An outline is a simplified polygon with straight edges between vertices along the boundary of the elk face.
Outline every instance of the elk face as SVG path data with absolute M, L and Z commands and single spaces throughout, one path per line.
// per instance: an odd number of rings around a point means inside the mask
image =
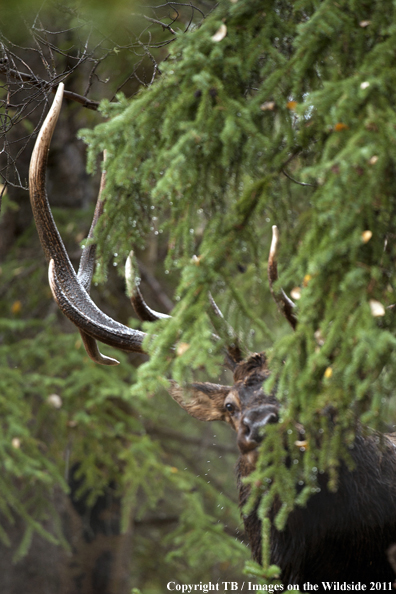
M 255 353 L 245 360 L 237 364 L 234 371 L 234 386 L 228 386 L 206 383 L 199 383 L 193 384 L 184 391 L 176 384 L 172 382 L 170 390 L 171 396 L 192 416 L 200 420 L 206 421 L 219 420 L 227 422 L 237 433 L 237 442 L 241 455 L 245 457 L 250 466 L 253 467 L 257 458 L 257 448 L 264 438 L 265 425 L 278 422 L 279 404 L 274 396 L 265 394 L 262 385 L 269 375 L 264 353 Z

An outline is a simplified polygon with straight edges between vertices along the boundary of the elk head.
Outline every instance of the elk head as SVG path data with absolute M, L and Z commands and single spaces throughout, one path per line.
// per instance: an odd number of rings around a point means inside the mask
M 62 311 L 79 329 L 88 355 L 98 364 L 115 365 L 118 361 L 100 354 L 96 340 L 122 350 L 142 353 L 145 333 L 131 329 L 112 319 L 101 311 L 90 298 L 89 292 L 95 261 L 95 245 L 91 245 L 83 250 L 78 272 L 74 271 L 52 216 L 46 192 L 45 178 L 48 153 L 53 132 L 60 112 L 64 85 L 60 84 L 52 106 L 38 136 L 32 155 L 29 174 L 30 197 L 35 220 L 42 246 L 49 264 L 49 282 L 53 296 Z M 238 445 L 242 455 L 253 465 L 256 457 L 256 449 L 262 439 L 264 427 L 269 423 L 276 423 L 278 419 L 278 404 L 275 397 L 264 393 L 262 385 L 269 374 L 264 353 L 254 354 L 243 359 L 241 349 L 234 344 L 229 346 L 226 353 L 225 364 L 234 372 L 234 386 L 225 386 L 208 383 L 195 383 L 184 389 L 172 382 L 169 390 L 172 397 L 192 416 L 203 421 L 221 420 L 227 422 L 237 433 Z M 268 263 L 268 274 L 271 291 L 279 308 L 294 329 L 297 321 L 293 313 L 294 303 L 282 292 L 274 292 L 273 282 L 277 279 L 277 266 L 276 257 L 278 241 L 278 230 L 274 225 L 273 236 Z M 167 316 L 153 310 L 146 304 L 140 291 L 138 282 L 134 282 L 130 288 L 132 304 L 139 319 L 146 321 L 154 321 Z M 92 237 L 95 226 L 103 210 L 101 194 L 105 181 L 104 172 L 93 221 L 88 237 Z M 223 317 L 211 296 L 208 296 L 216 316 Z M 131 277 L 131 260 L 128 258 L 126 276 Z
M 256 353 L 251 355 L 246 359 L 236 364 L 234 371 L 234 382 L 233 386 L 218 385 L 206 382 L 193 384 L 186 389 L 182 389 L 175 383 L 171 382 L 170 395 L 192 416 L 203 421 L 212 421 L 217 420 L 227 422 L 237 432 L 237 443 L 242 456 L 252 470 L 257 457 L 257 447 L 262 441 L 265 426 L 269 423 L 277 423 L 279 406 L 275 396 L 264 394 L 263 383 L 269 376 L 265 353 Z

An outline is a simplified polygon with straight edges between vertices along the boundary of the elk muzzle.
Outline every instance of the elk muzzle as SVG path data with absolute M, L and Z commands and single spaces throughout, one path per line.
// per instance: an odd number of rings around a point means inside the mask
M 264 427 L 270 423 L 278 423 L 278 407 L 274 405 L 264 405 L 248 409 L 244 414 L 239 425 L 237 442 L 242 455 L 256 449 L 263 439 L 264 435 Z

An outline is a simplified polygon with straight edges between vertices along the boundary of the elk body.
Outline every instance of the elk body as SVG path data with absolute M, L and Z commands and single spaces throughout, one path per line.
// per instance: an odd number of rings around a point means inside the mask
M 350 452 L 356 468 L 352 472 L 343 464 L 340 469 L 339 484 L 337 492 L 330 492 L 327 487 L 328 477 L 320 474 L 319 483 L 321 491 L 310 498 L 306 507 L 296 507 L 289 516 L 284 530 L 278 531 L 272 524 L 271 535 L 271 561 L 282 569 L 281 577 L 284 584 L 298 584 L 301 588 L 305 582 L 318 583 L 328 580 L 363 582 L 393 580 L 395 575 L 387 558 L 387 549 L 395 542 L 396 528 L 396 448 L 392 436 L 383 436 L 379 446 L 379 435 L 369 437 L 357 437 Z M 265 435 L 265 425 L 278 422 L 279 404 L 274 396 L 266 395 L 262 387 L 269 375 L 264 353 L 256 354 L 237 364 L 234 373 L 234 385 L 229 387 L 204 384 L 195 384 L 192 389 L 192 399 L 186 404 L 181 393 L 175 388 L 172 395 L 191 415 L 201 420 L 221 420 L 230 424 L 236 432 L 240 456 L 237 466 L 240 506 L 244 506 L 249 496 L 249 489 L 241 480 L 254 470 L 257 454 L 257 448 Z M 243 518 L 253 557 L 257 562 L 261 562 L 261 524 L 255 509 L 251 514 Z M 276 504 L 272 511 L 272 520 L 277 510 Z
M 278 532 L 273 523 L 271 531 L 271 562 L 280 566 L 282 583 L 289 584 L 317 583 L 324 580 L 375 581 L 392 581 L 395 575 L 387 559 L 386 549 L 396 541 L 396 448 L 391 434 L 380 439 L 374 434 L 370 436 L 358 435 L 350 452 L 356 468 L 351 471 L 343 464 L 340 468 L 338 490 L 334 493 L 327 490 L 327 475 L 319 475 L 320 492 L 310 498 L 306 507 L 297 507 L 290 515 L 284 530 Z M 38 138 L 33 152 L 30 171 L 30 189 L 32 206 L 41 241 L 49 264 L 49 281 L 53 295 L 61 310 L 80 330 L 88 355 L 98 363 L 108 365 L 118 364 L 116 360 L 102 356 L 96 344 L 96 340 L 127 351 L 143 352 L 144 333 L 129 328 L 111 319 L 98 309 L 89 296 L 89 289 L 94 266 L 95 246 L 84 250 L 77 275 L 73 270 L 51 214 L 45 188 L 46 161 L 51 138 L 61 106 L 63 85 L 59 85 L 56 97 Z M 257 458 L 257 449 L 265 435 L 265 425 L 278 422 L 279 404 L 275 395 L 265 393 L 265 382 L 269 374 L 264 353 L 254 354 L 243 359 L 239 348 L 229 348 L 226 360 L 234 375 L 234 386 L 225 386 L 209 383 L 198 383 L 188 387 L 189 398 L 182 389 L 171 381 L 170 394 L 191 416 L 204 421 L 220 420 L 228 423 L 236 432 L 240 456 L 237 466 L 240 504 L 244 506 L 249 496 L 249 489 L 241 480 L 253 471 Z M 254 559 L 261 563 L 261 525 L 254 509 L 251 514 L 243 518 Z M 164 316 L 150 309 L 143 300 L 138 286 L 134 285 L 131 299 L 138 317 L 147 322 Z M 284 293 L 273 293 L 280 309 L 294 328 L 296 324 L 292 303 Z M 276 274 L 277 231 L 275 227 L 269 262 L 269 275 L 271 290 Z M 101 203 L 99 199 L 91 232 L 101 211 Z M 271 512 L 272 520 L 277 510 L 276 503 Z M 213 301 L 216 315 L 221 315 Z

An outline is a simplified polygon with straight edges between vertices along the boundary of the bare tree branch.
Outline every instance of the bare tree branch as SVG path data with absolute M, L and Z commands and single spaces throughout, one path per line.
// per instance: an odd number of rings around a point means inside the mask
M 302 186 L 317 187 L 317 184 L 313 184 L 309 183 L 301 182 L 291 177 L 290 174 L 287 173 L 285 169 L 281 169 L 282 173 L 289 179 L 295 183 Z
M 101 99 L 105 97 L 115 102 L 117 93 L 122 90 L 128 97 L 134 95 L 141 86 L 149 87 L 161 73 L 160 62 L 167 58 L 162 49 L 175 40 L 177 30 L 186 32 L 200 24 L 206 14 L 200 6 L 207 6 L 211 11 L 215 5 L 214 1 L 197 0 L 198 6 L 191 3 L 177 2 L 168 2 L 154 6 L 143 7 L 141 15 L 130 13 L 131 20 L 113 28 L 110 32 L 103 31 L 99 25 L 88 20 L 84 13 L 84 7 L 74 8 L 56 5 L 57 12 L 47 16 L 44 5 L 37 11 L 30 24 L 26 17 L 21 16 L 21 25 L 27 32 L 28 45 L 14 43 L 0 29 L 0 126 L 0 183 L 2 194 L 7 186 L 26 189 L 26 173 L 20 170 L 21 157 L 41 123 L 47 108 L 49 94 L 55 93 L 60 82 L 66 83 L 65 97 L 92 111 L 97 111 Z

